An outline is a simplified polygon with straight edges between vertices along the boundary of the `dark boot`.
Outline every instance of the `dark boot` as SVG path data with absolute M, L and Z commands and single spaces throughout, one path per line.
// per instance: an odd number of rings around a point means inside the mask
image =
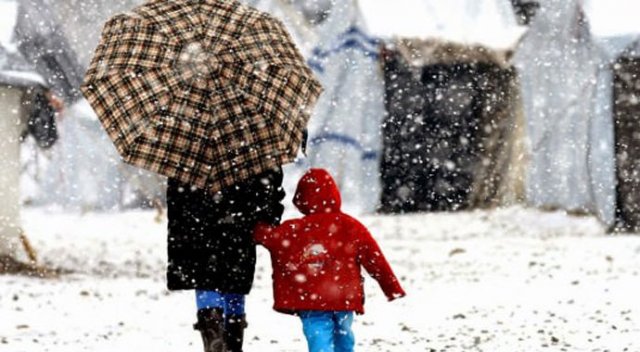
M 245 315 L 231 315 L 227 317 L 225 324 L 224 337 L 225 344 L 228 352 L 242 352 L 243 341 L 244 333 L 245 328 L 248 326 Z
M 224 330 L 224 321 L 222 309 L 202 309 L 197 311 L 197 317 L 198 321 L 194 325 L 194 329 L 200 331 L 202 337 L 204 348 L 204 352 L 226 352 L 224 341 L 225 337 Z

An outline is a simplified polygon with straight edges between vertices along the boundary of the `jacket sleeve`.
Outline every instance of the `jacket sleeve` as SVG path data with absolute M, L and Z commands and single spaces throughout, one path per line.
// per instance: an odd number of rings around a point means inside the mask
M 282 170 L 280 168 L 279 170 L 263 174 L 264 176 L 260 181 L 261 192 L 258 194 L 256 207 L 257 209 L 256 215 L 257 221 L 273 225 L 277 225 L 280 223 L 284 208 L 283 204 L 281 203 L 285 196 L 284 190 L 282 186 L 283 178 Z
M 277 229 L 277 227 L 263 222 L 259 222 L 254 229 L 254 240 L 259 244 L 270 250 L 274 249 L 276 241 L 279 236 Z
M 356 232 L 359 238 L 358 258 L 360 263 L 365 269 L 379 284 L 389 301 L 403 297 L 407 295 L 401 286 L 399 281 L 393 272 L 388 262 L 382 252 L 379 246 L 370 233 L 363 225 L 356 221 Z

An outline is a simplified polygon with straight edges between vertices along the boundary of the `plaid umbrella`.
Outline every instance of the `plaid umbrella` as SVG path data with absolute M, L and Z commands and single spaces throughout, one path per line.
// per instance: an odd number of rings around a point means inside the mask
M 216 191 L 274 167 L 294 161 L 313 106 L 323 90 L 281 22 L 267 14 L 232 0 L 152 0 L 128 13 L 115 16 L 107 22 L 81 89 L 124 160 L 129 163 L 204 189 Z

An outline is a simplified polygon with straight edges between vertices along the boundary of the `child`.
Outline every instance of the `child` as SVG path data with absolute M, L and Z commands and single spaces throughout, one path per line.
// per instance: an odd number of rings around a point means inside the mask
M 294 204 L 305 216 L 299 219 L 290 220 L 277 227 L 261 224 L 257 225 L 254 238 L 271 252 L 273 271 L 274 309 L 280 312 L 298 315 L 301 319 L 310 352 L 353 352 L 354 339 L 351 327 L 354 312 L 363 314 L 364 297 L 361 265 L 377 281 L 390 301 L 405 296 L 404 292 L 377 244 L 365 227 L 353 218 L 341 212 L 341 199 L 337 186 L 328 172 L 322 169 L 311 169 L 300 180 L 294 198 Z

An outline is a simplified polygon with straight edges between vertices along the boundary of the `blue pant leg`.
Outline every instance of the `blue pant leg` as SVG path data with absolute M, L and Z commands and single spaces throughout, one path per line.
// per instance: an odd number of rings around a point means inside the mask
M 225 316 L 237 316 L 245 314 L 245 295 L 241 294 L 222 294 L 224 302 L 224 312 Z
M 300 316 L 303 325 L 303 329 L 308 345 L 309 352 L 334 352 L 335 350 L 333 338 L 334 336 L 334 325 L 332 312 L 309 311 L 300 312 Z
M 216 291 L 196 290 L 195 294 L 196 296 L 196 303 L 198 310 L 210 308 L 224 308 L 224 299 L 222 295 Z
M 198 309 L 217 308 L 222 308 L 225 316 L 236 315 L 245 315 L 245 295 L 239 294 L 225 294 L 214 291 L 196 290 L 196 303 Z
M 352 325 L 354 318 L 353 312 L 335 312 L 334 317 L 334 332 L 335 352 L 354 352 L 355 338 L 352 329 Z

